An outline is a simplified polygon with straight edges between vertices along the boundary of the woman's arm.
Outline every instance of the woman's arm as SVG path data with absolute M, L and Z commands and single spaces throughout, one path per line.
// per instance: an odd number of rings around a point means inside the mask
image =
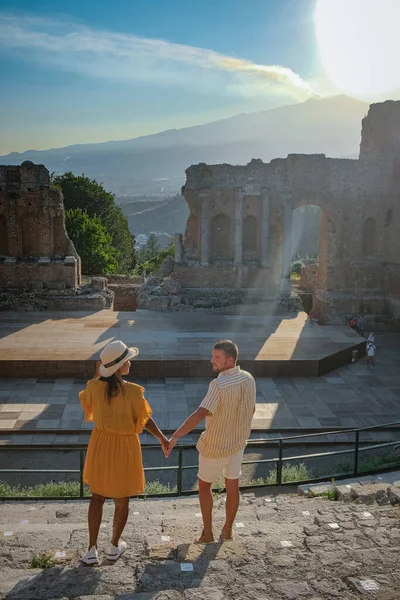
M 152 417 L 150 417 L 145 426 L 145 429 L 159 440 L 161 444 L 164 451 L 165 452 L 168 447 L 169 443 L 169 441 L 160 430 Z

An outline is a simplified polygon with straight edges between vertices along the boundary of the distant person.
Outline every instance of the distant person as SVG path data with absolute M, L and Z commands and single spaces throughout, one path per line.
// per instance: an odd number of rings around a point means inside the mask
M 358 332 L 360 336 L 364 336 L 365 326 L 365 319 L 363 315 L 362 314 L 358 320 Z
M 371 340 L 367 340 L 367 366 L 371 366 L 374 367 L 375 365 L 375 355 L 376 349 L 375 342 Z
M 138 436 L 144 428 L 158 438 L 164 450 L 168 448 L 168 442 L 151 417 L 152 411 L 143 394 L 144 388 L 136 384 L 124 381 L 123 376 L 129 374 L 131 360 L 139 354 L 138 348 L 128 348 L 122 341 L 113 341 L 104 348 L 97 363 L 95 376 L 88 382 L 85 390 L 80 393 L 80 400 L 84 413 L 85 421 L 94 421 L 95 425 L 89 442 L 83 476 L 83 480 L 89 487 L 92 494 L 88 512 L 89 542 L 88 550 L 81 560 L 87 564 L 99 564 L 97 545 L 98 533 L 102 518 L 103 505 L 106 498 L 114 498 L 115 510 L 111 542 L 106 551 L 106 558 L 115 562 L 125 551 L 128 545 L 120 539 L 128 518 L 129 508 L 129 497 L 144 493 L 145 482 L 140 442 Z
M 239 481 L 244 451 L 251 431 L 251 424 L 256 402 L 256 386 L 252 375 L 243 370 L 236 364 L 238 356 L 238 346 L 230 340 L 221 340 L 214 345 L 211 361 L 214 372 L 219 372 L 218 377 L 211 382 L 207 394 L 198 408 L 176 431 L 170 439 L 167 455 L 168 457 L 179 439 L 190 432 L 206 417 L 205 432 L 201 435 L 197 445 L 199 453 L 199 469 L 198 474 L 199 498 L 203 521 L 202 533 L 195 543 L 200 544 L 212 543 L 214 539 L 212 523 L 212 513 L 213 505 L 212 484 L 220 475 L 224 475 L 227 495 L 226 500 L 226 517 L 219 540 L 222 541 L 233 539 L 233 526 L 239 505 Z
M 350 320 L 349 325 L 354 331 L 358 331 L 357 330 L 358 323 L 356 318 L 354 317 Z

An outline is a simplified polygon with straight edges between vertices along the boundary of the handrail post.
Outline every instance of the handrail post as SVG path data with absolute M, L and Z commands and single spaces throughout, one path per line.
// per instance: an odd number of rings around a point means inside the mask
M 355 435 L 355 446 L 354 465 L 354 475 L 358 475 L 358 468 L 359 448 L 359 430 L 356 430 Z
M 81 450 L 79 451 L 80 459 L 80 498 L 83 499 L 84 497 L 84 492 L 83 473 L 84 466 L 83 455 L 83 450 Z
M 280 438 L 279 443 L 279 451 L 277 467 L 277 474 L 276 481 L 277 485 L 281 485 L 282 481 L 282 468 L 283 448 L 283 440 L 284 439 Z
M 182 476 L 183 456 L 183 451 L 182 446 L 179 446 L 178 451 L 179 452 L 178 457 L 178 462 L 177 483 L 177 491 L 179 497 L 182 493 Z

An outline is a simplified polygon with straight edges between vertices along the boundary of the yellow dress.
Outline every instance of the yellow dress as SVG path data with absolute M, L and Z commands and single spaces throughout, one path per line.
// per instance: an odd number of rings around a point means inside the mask
M 79 394 L 85 421 L 93 421 L 95 425 L 90 438 L 86 458 L 83 477 L 84 482 L 89 486 L 92 493 L 111 498 L 120 498 L 144 493 L 145 481 L 140 442 L 138 437 L 153 412 L 143 394 L 144 388 L 136 384 L 124 382 L 117 395 L 112 397 L 109 403 L 107 399 L 107 382 L 99 380 L 89 380 L 85 389 Z

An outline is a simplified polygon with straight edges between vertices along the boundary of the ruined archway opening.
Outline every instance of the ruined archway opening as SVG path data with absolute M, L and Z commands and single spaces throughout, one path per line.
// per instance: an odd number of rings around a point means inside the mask
M 223 214 L 219 214 L 212 218 L 211 227 L 211 261 L 215 262 L 220 261 L 229 261 L 233 260 L 233 234 L 232 221 L 229 216 Z
M 292 219 L 291 244 L 292 253 L 291 272 L 292 288 L 298 292 L 302 300 L 305 312 L 310 313 L 313 302 L 313 295 L 317 287 L 319 279 L 325 263 L 324 249 L 325 245 L 323 237 L 321 234 L 323 213 L 322 209 L 318 206 L 311 204 L 304 205 L 293 210 Z

